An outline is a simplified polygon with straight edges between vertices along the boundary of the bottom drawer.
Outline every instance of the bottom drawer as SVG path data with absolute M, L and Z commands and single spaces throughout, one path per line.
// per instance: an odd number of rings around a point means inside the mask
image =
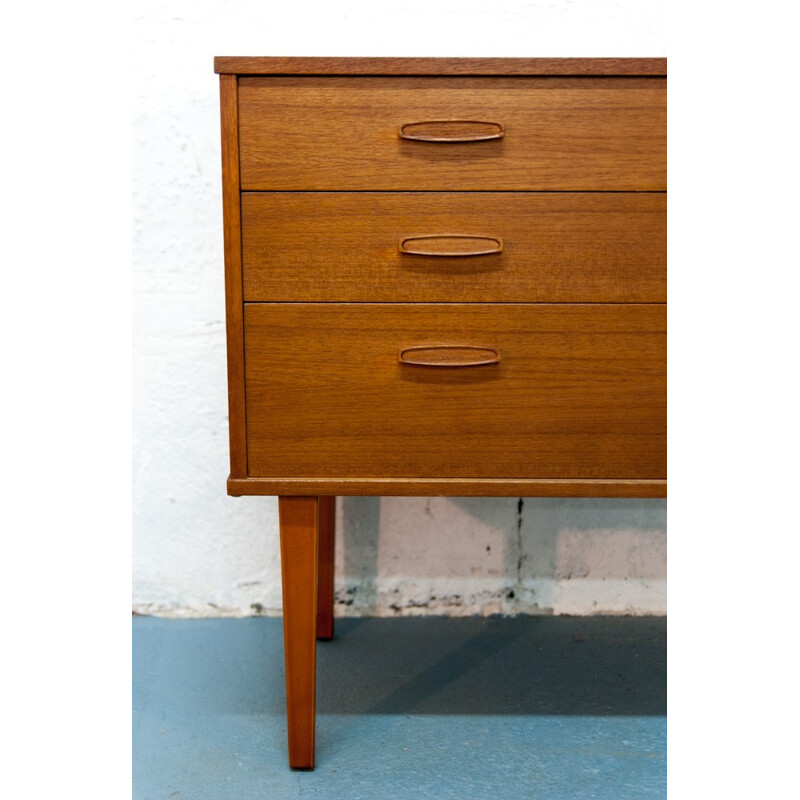
M 245 304 L 245 382 L 248 475 L 252 477 L 377 478 L 540 478 L 657 479 L 666 478 L 666 305 L 392 304 L 253 304 Z

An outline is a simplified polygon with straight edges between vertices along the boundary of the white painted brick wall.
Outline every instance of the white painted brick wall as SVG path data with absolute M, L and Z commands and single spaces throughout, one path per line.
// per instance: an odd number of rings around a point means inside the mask
M 217 76 L 212 71 L 213 55 L 466 56 L 665 56 L 662 2 L 589 0 L 521 2 L 463 0 L 386 2 L 351 0 L 294 4 L 214 0 L 152 0 L 135 4 L 133 85 L 134 251 L 134 518 L 133 605 L 138 612 L 188 616 L 281 612 L 276 501 L 272 498 L 229 498 L 224 494 L 227 471 L 227 425 Z M 340 614 L 590 613 L 665 613 L 666 521 L 663 500 L 522 500 L 475 498 L 343 498 L 337 508 L 337 597 Z

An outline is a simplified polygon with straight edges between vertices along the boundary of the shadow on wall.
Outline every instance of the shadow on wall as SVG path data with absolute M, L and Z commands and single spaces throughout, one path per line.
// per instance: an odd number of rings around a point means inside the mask
M 666 501 L 662 499 L 532 498 L 446 498 L 344 497 L 338 499 L 336 600 L 339 614 L 378 616 L 421 614 L 471 615 L 476 614 L 580 614 L 595 613 L 666 614 Z

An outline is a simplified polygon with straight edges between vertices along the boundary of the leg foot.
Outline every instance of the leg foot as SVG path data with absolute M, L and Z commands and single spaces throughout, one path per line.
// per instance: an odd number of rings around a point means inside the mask
M 335 538 L 335 497 L 319 496 L 318 592 L 317 621 L 317 639 L 328 640 L 332 638 L 334 634 L 333 604 L 334 598 L 334 560 Z
M 311 769 L 314 765 L 315 700 L 315 657 L 317 620 L 318 498 L 314 497 L 291 497 L 281 496 L 279 502 L 286 680 L 289 763 L 292 768 Z

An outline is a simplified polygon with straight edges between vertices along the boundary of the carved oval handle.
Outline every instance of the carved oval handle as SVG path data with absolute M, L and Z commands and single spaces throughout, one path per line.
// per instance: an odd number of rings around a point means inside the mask
M 446 367 L 465 367 L 497 364 L 501 361 L 499 352 L 495 348 L 464 345 L 433 345 L 429 346 L 417 346 L 404 349 L 399 353 L 399 361 L 404 364 L 415 366 Z
M 503 241 L 500 237 L 480 236 L 461 234 L 443 234 L 408 237 L 400 240 L 399 249 L 401 253 L 412 255 L 447 257 L 453 257 L 474 256 L 501 253 L 503 249 Z
M 399 138 L 415 141 L 451 143 L 462 142 L 476 142 L 501 139 L 505 136 L 505 128 L 501 123 L 475 120 L 432 120 L 407 123 L 399 126 Z

